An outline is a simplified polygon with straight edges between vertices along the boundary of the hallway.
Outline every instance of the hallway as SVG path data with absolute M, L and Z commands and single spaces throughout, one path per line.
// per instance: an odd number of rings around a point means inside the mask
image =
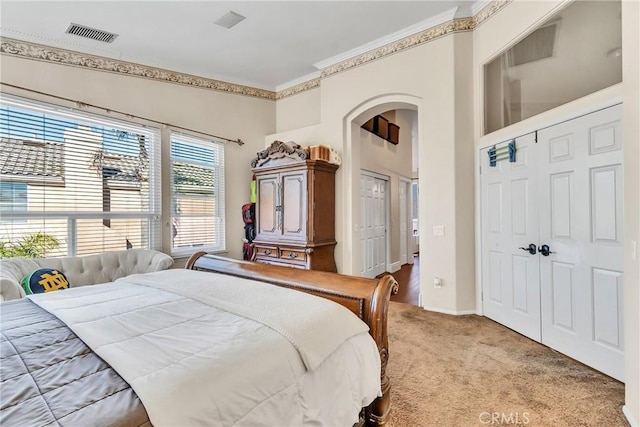
M 399 290 L 397 294 L 391 296 L 391 301 L 400 302 L 414 305 L 418 305 L 420 289 L 419 274 L 420 266 L 419 262 L 420 260 L 419 255 L 414 255 L 414 264 L 406 264 L 401 267 L 401 269 L 393 274 L 399 285 Z

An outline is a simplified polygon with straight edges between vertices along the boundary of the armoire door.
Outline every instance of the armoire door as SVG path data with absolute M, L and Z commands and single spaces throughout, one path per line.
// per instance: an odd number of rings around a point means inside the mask
M 507 160 L 499 161 L 493 168 L 489 164 L 488 150 L 482 150 L 481 193 L 483 310 L 485 315 L 536 341 L 541 341 L 540 312 L 539 257 L 536 252 L 539 238 L 537 205 L 536 158 L 535 135 L 532 133 L 516 139 L 516 162 L 512 163 Z
M 540 244 L 548 245 L 551 252 L 548 256 L 540 255 L 543 343 L 621 381 L 624 377 L 623 312 L 622 145 L 622 106 L 618 105 L 538 131 L 538 138 L 542 160 L 539 167 L 540 197 Z
M 263 238 L 277 238 L 280 232 L 279 227 L 280 202 L 279 187 L 280 174 L 267 174 L 258 176 L 256 184 L 258 195 L 258 202 L 256 215 L 258 219 L 258 224 L 257 235 Z
M 516 139 L 516 163 L 500 160 L 495 167 L 488 167 L 487 149 L 482 151 L 481 200 L 483 309 L 486 316 L 617 379 L 623 380 L 624 368 L 623 319 L 622 145 L 621 104 L 537 131 L 537 144 L 533 134 Z M 526 250 L 533 243 L 536 255 L 529 254 Z
M 307 240 L 307 170 L 281 173 L 282 187 L 282 212 L 282 225 L 282 240 Z

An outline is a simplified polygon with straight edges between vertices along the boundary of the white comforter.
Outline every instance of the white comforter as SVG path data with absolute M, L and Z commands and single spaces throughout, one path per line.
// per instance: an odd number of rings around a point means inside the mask
M 350 425 L 355 422 L 360 408 L 370 403 L 380 392 L 380 364 L 376 345 L 366 331 L 366 325 L 345 309 L 331 302 L 301 293 L 222 275 L 185 270 L 170 270 L 147 275 L 137 275 L 114 283 L 84 287 L 32 297 L 35 302 L 61 319 L 132 386 L 145 406 L 153 424 L 157 426 L 224 425 Z M 295 323 L 288 327 L 282 318 L 288 316 Z M 258 306 L 275 307 L 265 314 Z M 313 320 L 300 322 L 306 312 Z M 307 322 L 312 329 L 303 327 Z

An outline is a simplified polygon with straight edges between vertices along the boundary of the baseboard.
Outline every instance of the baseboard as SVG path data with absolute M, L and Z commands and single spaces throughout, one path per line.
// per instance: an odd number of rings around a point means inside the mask
M 401 261 L 397 261 L 399 262 L 391 263 L 390 266 L 390 271 L 392 274 L 400 270 L 402 265 Z
M 424 306 L 422 308 L 428 311 L 431 311 L 445 314 L 454 315 L 463 315 L 476 314 L 476 310 L 463 310 L 459 311 L 443 309 L 439 308 Z
M 630 411 L 626 405 L 623 405 L 622 410 L 622 411 L 631 427 L 639 427 L 638 423 L 633 417 L 630 412 Z

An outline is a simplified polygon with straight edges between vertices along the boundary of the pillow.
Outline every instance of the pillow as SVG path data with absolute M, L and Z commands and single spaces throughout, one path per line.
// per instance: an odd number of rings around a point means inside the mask
M 62 272 L 58 270 L 49 268 L 43 268 L 36 270 L 26 276 L 22 279 L 21 284 L 27 295 L 50 292 L 61 289 L 65 289 L 69 287 L 69 282 Z

